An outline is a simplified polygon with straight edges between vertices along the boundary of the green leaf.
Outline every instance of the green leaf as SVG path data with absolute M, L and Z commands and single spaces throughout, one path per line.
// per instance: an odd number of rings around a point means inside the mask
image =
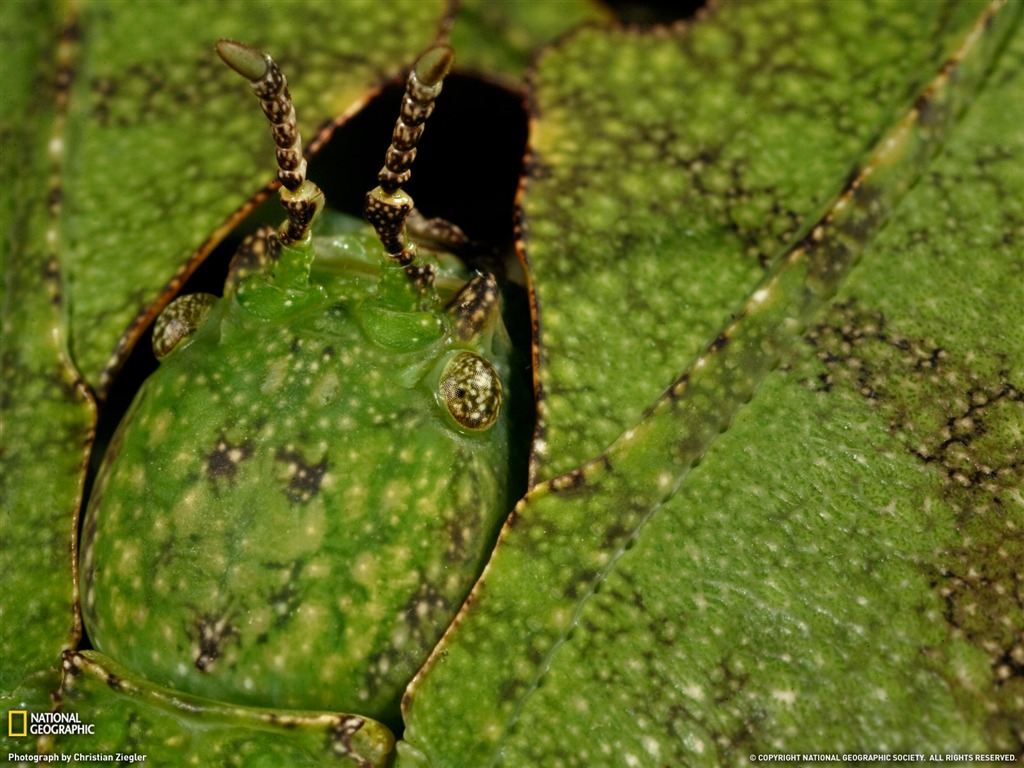
M 59 685 L 60 652 L 76 643 L 80 632 L 74 576 L 77 527 L 76 520 L 95 411 L 88 390 L 71 363 L 68 350 L 67 298 L 63 290 L 57 258 L 67 235 L 53 214 L 61 209 L 52 174 L 62 159 L 63 114 L 43 84 L 53 82 L 59 64 L 42 20 L 55 21 L 46 9 L 12 2 L 0 9 L 2 106 L 3 125 L 0 140 L 4 186 L 0 208 L 0 261 L 3 269 L 2 320 L 2 378 L 0 382 L 0 579 L 4 594 L 0 624 L 0 709 L 49 709 L 51 692 Z M 34 749 L 33 739 L 10 739 L 4 730 L 2 748 L 7 754 Z
M 780 21 L 756 18 L 762 6 L 723 6 L 702 26 L 649 38 L 581 32 L 540 61 L 535 169 L 523 203 L 542 325 L 548 450 L 539 453 L 542 476 L 569 469 L 639 416 L 644 397 L 620 391 L 649 382 L 659 356 L 684 361 L 675 337 L 700 349 L 683 327 L 661 332 L 673 309 L 708 324 L 706 349 L 657 404 L 597 459 L 535 487 L 514 512 L 478 585 L 407 697 L 407 730 L 398 754 L 410 764 L 747 764 L 751 753 L 1019 751 L 1024 715 L 1017 668 L 1024 620 L 1017 576 L 1023 566 L 1020 437 L 1024 430 L 1022 359 L 1022 299 L 1020 102 L 1022 37 L 1016 32 L 976 105 L 937 161 L 924 165 L 1016 20 L 1018 8 L 1005 5 L 992 22 L 947 14 L 901 21 L 898 5 L 859 21 L 847 6 L 807 6 Z M 825 100 L 832 80 L 808 63 L 813 52 L 839 69 L 876 60 L 875 81 L 861 68 L 858 82 L 883 110 L 861 141 L 834 155 L 814 139 L 816 92 Z M 656 70 L 665 66 L 681 78 L 692 67 L 722 90 L 757 94 L 755 67 L 780 97 L 775 112 L 722 98 L 722 109 L 695 109 L 685 128 L 696 139 L 665 133 L 651 154 L 651 132 L 673 117 L 638 96 L 644 84 L 678 80 Z M 562 269 L 579 301 L 558 298 L 552 324 L 548 301 L 561 282 L 541 277 L 545 269 Z M 864 260 L 832 307 L 817 311 L 866 245 Z M 686 311 L 707 294 L 734 317 L 710 326 L 714 310 Z M 797 57 L 800 79 L 788 85 L 774 68 L 777 57 Z M 757 119 L 753 128 L 722 122 L 726 104 Z M 891 22 L 902 39 L 919 27 L 920 41 L 895 48 L 884 32 Z M 688 146 L 700 165 L 673 162 L 672 146 Z M 775 175 L 771 190 L 754 184 L 760 162 Z M 711 77 L 708 67 L 745 62 L 727 77 Z M 883 87 L 894 75 L 885 56 L 896 56 L 904 79 Z M 784 48 L 758 38 L 768 28 L 787 41 Z M 599 258 L 605 252 L 624 261 L 619 273 Z M 675 301 L 687 273 L 698 287 Z M 628 278 L 640 291 L 608 294 Z M 733 273 L 718 289 L 713 277 L 732 264 Z M 847 27 L 814 15 L 836 11 Z M 758 129 L 783 131 L 772 141 L 757 137 Z M 924 181 L 891 210 L 922 171 Z M 768 275 L 755 280 L 762 252 Z M 775 257 L 779 237 L 794 244 Z
M 536 470 L 542 479 L 568 471 L 600 452 L 631 425 L 717 332 L 777 256 L 834 196 L 874 138 L 887 128 L 949 52 L 980 4 L 947 7 L 932 3 L 886 5 L 870 13 L 842 5 L 808 4 L 801 13 L 781 14 L 773 3 L 725 5 L 704 21 L 668 34 L 585 30 L 542 55 L 535 78 L 536 123 L 530 140 L 532 158 L 523 201 L 523 230 L 540 316 L 541 441 L 534 447 Z
M 499 79 L 511 87 L 519 87 L 536 49 L 583 23 L 610 20 L 610 14 L 595 3 L 584 0 L 565 0 L 558 2 L 523 2 L 519 0 L 469 0 L 461 4 L 455 22 L 450 43 L 456 52 L 458 66 L 490 79 Z

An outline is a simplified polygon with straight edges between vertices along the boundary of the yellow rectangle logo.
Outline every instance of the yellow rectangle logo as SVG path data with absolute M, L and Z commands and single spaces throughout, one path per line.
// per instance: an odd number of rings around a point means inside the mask
M 22 737 L 27 736 L 27 710 L 9 710 L 8 715 L 8 737 Z M 18 720 L 20 716 L 20 725 L 18 725 Z

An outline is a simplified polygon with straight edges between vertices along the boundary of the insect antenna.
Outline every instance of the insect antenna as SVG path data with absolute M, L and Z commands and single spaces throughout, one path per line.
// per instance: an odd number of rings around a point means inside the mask
M 443 79 L 449 70 L 453 59 L 452 50 L 446 46 L 435 46 L 421 56 L 409 74 L 399 116 L 393 132 L 392 142 L 387 151 L 385 164 L 378 175 L 379 186 L 367 193 L 364 208 L 365 217 L 372 224 L 388 255 L 404 268 L 411 280 L 423 291 L 433 285 L 435 269 L 430 265 L 413 264 L 417 250 L 406 232 L 406 221 L 414 207 L 413 199 L 400 188 L 411 176 L 411 166 L 416 156 L 416 147 L 442 88 Z
M 306 161 L 303 156 L 296 115 L 284 75 L 270 56 L 242 43 L 224 39 L 215 44 L 217 52 L 227 65 L 249 80 L 252 89 L 270 123 L 275 143 L 278 166 L 278 177 L 282 184 L 279 195 L 288 218 L 277 233 L 283 244 L 299 243 L 308 236 L 313 221 L 325 204 L 324 195 L 317 185 L 306 179 Z

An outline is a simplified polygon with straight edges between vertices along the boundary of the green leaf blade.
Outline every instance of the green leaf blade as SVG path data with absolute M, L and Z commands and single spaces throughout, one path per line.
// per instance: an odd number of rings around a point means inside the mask
M 532 168 L 523 193 L 523 237 L 539 306 L 541 357 L 538 363 L 540 436 L 534 455 L 535 472 L 541 480 L 570 470 L 607 447 L 713 338 L 782 250 L 814 220 L 895 113 L 899 115 L 969 25 L 978 5 L 945 15 L 936 4 L 889 5 L 870 13 L 848 5 L 808 4 L 800 12 L 781 17 L 770 4 L 725 5 L 702 22 L 661 34 L 583 30 L 541 56 L 534 80 L 537 119 L 531 140 Z
M 49 709 L 50 695 L 59 683 L 59 653 L 76 642 L 80 631 L 74 557 L 82 483 L 96 412 L 90 393 L 70 360 L 65 277 L 59 268 L 58 253 L 67 236 L 59 221 L 60 189 L 56 182 L 64 158 L 65 116 L 60 106 L 57 73 L 74 27 L 51 7 L 16 3 L 4 6 L 0 20 L 4 44 L 4 117 L 3 140 L 4 195 L 0 221 L 3 275 L 2 320 L 2 374 L 0 395 L 0 576 L 4 598 L 0 616 L 0 705 L 5 709 Z M 5 732 L 2 747 L 10 753 L 32 751 L 35 740 L 10 738 Z
M 573 0 L 569 2 L 537 2 L 525 3 L 514 0 L 471 0 L 460 4 L 450 42 L 456 52 L 458 66 L 489 78 L 500 79 L 512 87 L 519 87 L 536 49 L 582 24 L 609 21 L 611 16 L 606 9 L 596 3 L 585 0 Z

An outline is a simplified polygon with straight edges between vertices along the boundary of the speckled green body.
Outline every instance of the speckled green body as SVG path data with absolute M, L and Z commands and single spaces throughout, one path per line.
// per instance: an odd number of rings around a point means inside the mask
M 356 711 L 394 720 L 401 694 L 465 596 L 493 541 L 497 525 L 509 511 L 509 423 L 506 407 L 488 430 L 469 431 L 456 424 L 437 395 L 442 368 L 461 349 L 487 356 L 509 385 L 509 347 L 502 326 L 469 342 L 459 341 L 441 297 L 424 309 L 393 309 L 387 279 L 378 285 L 380 243 L 370 232 L 319 239 L 310 286 L 284 276 L 280 263 L 306 249 L 284 248 L 273 281 L 260 271 L 246 277 L 218 303 L 189 344 L 173 351 L 143 388 L 119 430 L 89 506 L 83 544 L 84 616 L 96 648 L 161 685 L 222 700 L 278 707 Z M 441 281 L 458 286 L 466 276 L 448 273 Z

